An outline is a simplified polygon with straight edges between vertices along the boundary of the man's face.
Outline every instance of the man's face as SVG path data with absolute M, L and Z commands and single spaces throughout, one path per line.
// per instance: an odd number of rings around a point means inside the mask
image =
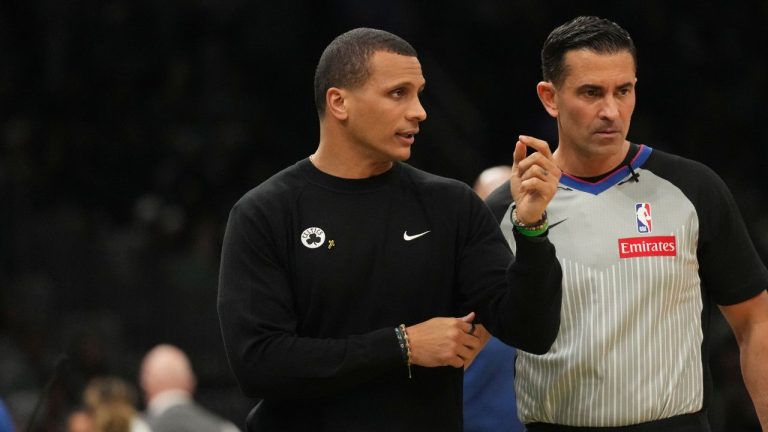
M 419 123 L 426 119 L 426 113 L 419 100 L 419 93 L 423 90 L 425 83 L 418 58 L 380 51 L 373 54 L 369 61 L 370 76 L 366 82 L 358 88 L 345 90 L 345 102 L 348 114 L 347 129 L 351 140 L 372 162 L 389 162 L 397 160 L 407 160 L 410 156 L 410 149 L 419 130 Z
M 565 56 L 566 71 L 564 80 L 555 90 L 556 114 L 558 124 L 560 145 L 587 158 L 613 155 L 623 150 L 635 104 L 635 95 L 636 73 L 634 59 L 628 51 L 611 54 L 598 54 L 588 49 L 568 51 Z

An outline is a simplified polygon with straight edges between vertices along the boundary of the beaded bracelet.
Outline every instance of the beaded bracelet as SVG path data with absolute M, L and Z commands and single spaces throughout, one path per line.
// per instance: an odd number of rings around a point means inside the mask
M 401 356 L 403 360 L 403 362 L 407 363 L 408 359 L 407 349 L 405 339 L 400 328 L 396 327 L 394 330 L 397 337 L 401 352 Z
M 525 236 L 532 237 L 540 236 L 546 232 L 548 228 L 548 220 L 546 210 L 540 220 L 533 224 L 527 225 L 523 223 L 519 220 L 516 207 L 511 214 L 511 221 L 516 230 Z
M 395 328 L 395 331 L 404 361 L 406 362 L 408 369 L 408 375 L 409 379 L 412 378 L 411 368 L 412 360 L 412 356 L 406 328 L 404 324 L 399 325 L 401 326 Z

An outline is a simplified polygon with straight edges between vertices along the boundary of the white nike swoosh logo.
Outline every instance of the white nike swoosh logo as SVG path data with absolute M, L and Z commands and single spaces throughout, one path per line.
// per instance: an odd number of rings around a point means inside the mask
M 417 238 L 425 235 L 429 233 L 431 231 L 426 231 L 422 233 L 414 235 L 408 235 L 406 230 L 405 232 L 404 230 L 403 239 L 406 241 L 410 241 Z

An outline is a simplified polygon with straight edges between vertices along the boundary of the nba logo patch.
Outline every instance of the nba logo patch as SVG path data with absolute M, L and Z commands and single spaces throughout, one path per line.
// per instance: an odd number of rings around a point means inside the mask
M 637 227 L 639 233 L 650 233 L 652 230 L 652 225 L 651 208 L 650 203 L 636 203 L 635 206 L 636 215 Z

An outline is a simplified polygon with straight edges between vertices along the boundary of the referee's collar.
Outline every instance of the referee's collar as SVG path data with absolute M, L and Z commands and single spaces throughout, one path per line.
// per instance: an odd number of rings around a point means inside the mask
M 622 164 L 602 179 L 594 183 L 583 180 L 565 173 L 562 174 L 560 181 L 562 185 L 572 189 L 597 195 L 624 181 L 626 179 L 633 176 L 634 170 L 638 170 L 647 160 L 652 152 L 652 148 L 645 145 L 640 145 L 638 152 L 628 164 Z

